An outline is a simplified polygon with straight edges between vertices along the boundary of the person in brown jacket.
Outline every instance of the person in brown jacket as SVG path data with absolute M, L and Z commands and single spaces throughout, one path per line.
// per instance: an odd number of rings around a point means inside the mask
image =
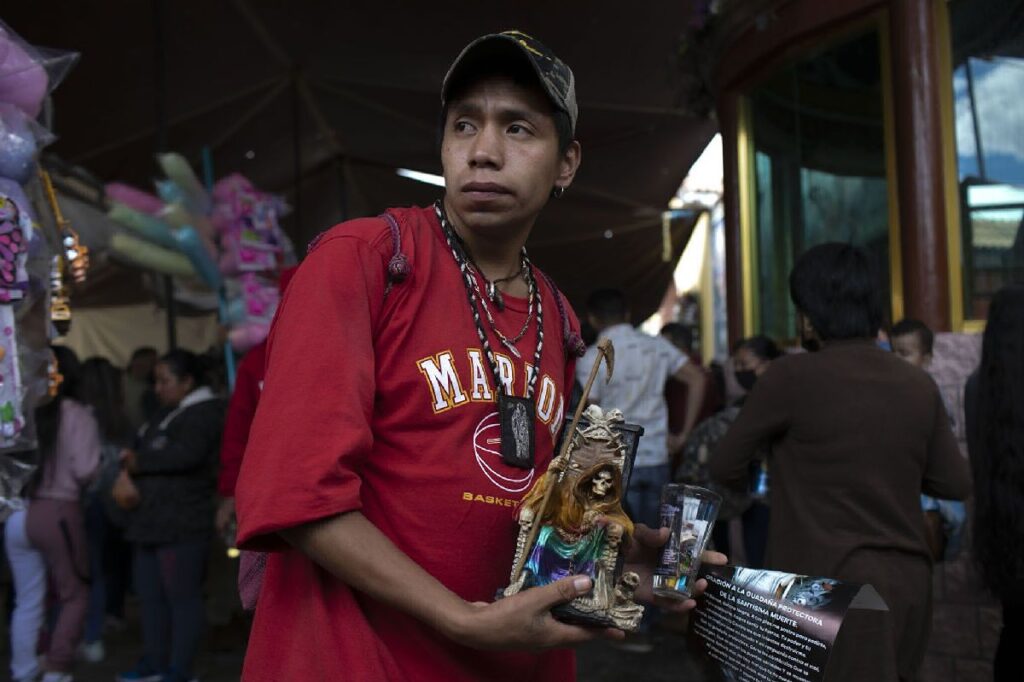
M 925 372 L 878 348 L 874 340 L 882 319 L 876 277 L 866 253 L 851 245 L 832 243 L 811 248 L 799 258 L 789 278 L 804 347 L 818 351 L 778 358 L 752 389 L 739 417 L 710 458 L 710 475 L 720 482 L 746 484 L 750 463 L 762 446 L 771 446 L 771 513 L 766 568 L 873 585 L 887 603 L 889 612 L 855 611 L 848 615 L 832 653 L 826 680 L 915 680 L 925 652 L 931 621 L 931 560 L 920 503 L 920 493 L 948 499 L 964 499 L 971 489 L 968 464 L 957 447 L 938 388 Z

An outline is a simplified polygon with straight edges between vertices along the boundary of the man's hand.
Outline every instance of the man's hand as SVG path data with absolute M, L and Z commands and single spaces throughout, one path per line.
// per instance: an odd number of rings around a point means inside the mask
M 578 627 L 557 622 L 550 613 L 551 608 L 588 592 L 593 584 L 587 576 L 572 576 L 546 586 L 533 588 L 493 603 L 468 602 L 449 590 L 401 551 L 373 524 L 357 511 L 351 511 L 280 532 L 283 538 L 344 583 L 376 600 L 407 613 L 455 641 L 473 648 L 497 650 L 534 649 L 566 647 L 597 638 L 621 639 L 624 635 L 620 630 Z
M 557 621 L 550 613 L 551 608 L 585 594 L 592 588 L 592 581 L 587 576 L 571 576 L 545 586 L 531 588 L 492 603 L 478 602 L 465 604 L 465 609 L 453 617 L 448 625 L 442 628 L 443 632 L 454 641 L 476 649 L 495 650 L 535 650 L 566 647 L 599 638 L 612 639 L 624 639 L 624 632 L 611 628 L 592 628 L 570 625 Z
M 635 528 L 633 538 L 626 553 L 624 570 L 636 572 L 641 580 L 635 594 L 636 600 L 653 604 L 659 608 L 668 612 L 679 613 L 691 610 L 696 607 L 696 602 L 693 598 L 682 601 L 657 597 L 653 593 L 653 571 L 659 561 L 662 547 L 669 539 L 670 533 L 669 528 L 653 529 L 643 524 L 637 524 Z M 705 551 L 702 556 L 702 562 L 714 565 L 725 565 L 729 561 L 725 555 L 717 552 Z M 699 595 L 707 588 L 707 582 L 701 578 L 694 585 L 694 596 Z

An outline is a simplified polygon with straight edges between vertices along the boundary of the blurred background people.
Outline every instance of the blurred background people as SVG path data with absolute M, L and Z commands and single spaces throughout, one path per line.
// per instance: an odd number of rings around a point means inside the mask
M 740 414 L 711 457 L 709 465 L 713 479 L 747 485 L 750 464 L 764 447 L 771 446 L 770 527 L 765 566 L 774 569 L 874 585 L 888 605 L 889 612 L 850 611 L 836 642 L 828 668 L 829 680 L 915 680 L 925 653 L 931 620 L 931 560 L 920 503 L 921 490 L 938 498 L 964 499 L 970 491 L 970 473 L 954 438 L 939 390 L 930 377 L 875 344 L 882 319 L 875 275 L 866 252 L 849 244 L 828 243 L 808 249 L 797 261 L 790 275 L 790 293 L 798 313 L 803 346 L 819 351 L 780 357 L 758 378 Z
M 80 658 L 89 662 L 100 662 L 105 656 L 105 646 L 102 638 L 108 615 L 117 620 L 123 620 L 125 594 L 129 585 L 130 550 L 123 538 L 123 528 L 113 522 L 110 516 L 111 504 L 107 501 L 112 483 L 119 470 L 121 450 L 132 442 L 132 431 L 124 406 L 122 372 L 104 358 L 93 357 L 82 363 L 79 386 L 81 401 L 92 409 L 98 424 L 101 447 L 98 474 L 85 492 L 84 505 L 89 552 L 91 581 L 89 604 L 84 637 L 79 653 Z
M 159 404 L 154 389 L 154 381 L 153 370 L 158 357 L 157 351 L 151 347 L 141 347 L 133 351 L 124 378 L 124 410 L 133 429 L 137 429 L 152 417 L 159 408 Z
M 36 655 L 48 575 L 59 605 L 42 666 L 44 682 L 70 682 L 77 648 L 81 640 L 89 599 L 89 561 L 81 495 L 98 468 L 100 456 L 99 427 L 91 409 L 78 400 L 80 366 L 76 355 L 67 348 L 56 346 L 52 349 L 57 368 L 55 394 L 35 410 L 38 445 L 38 469 L 29 487 L 27 512 L 17 512 L 7 521 L 5 542 L 14 578 L 16 604 L 11 625 L 12 677 L 17 680 L 35 680 L 39 672 Z
M 672 322 L 663 326 L 659 333 L 685 355 L 693 365 L 705 375 L 704 389 L 701 395 L 692 397 L 699 403 L 697 423 L 710 417 L 722 407 L 720 394 L 709 370 L 702 365 L 701 357 L 694 347 L 695 329 L 677 322 Z M 691 398 L 687 383 L 680 381 L 668 381 L 665 386 L 665 398 L 668 409 L 669 433 L 678 433 L 683 432 L 687 414 L 687 406 Z
M 700 408 L 700 400 L 687 401 L 686 413 L 681 432 L 672 436 L 668 430 L 667 409 L 664 394 L 666 384 L 671 378 L 686 384 L 690 396 L 702 396 L 707 382 L 703 371 L 664 338 L 651 336 L 634 328 L 630 322 L 628 304 L 621 291 L 605 288 L 591 294 L 587 302 L 588 321 L 598 333 L 598 339 L 607 338 L 612 341 L 615 351 L 615 370 L 609 382 L 595 381 L 590 394 L 590 401 L 608 409 L 617 407 L 633 422 L 644 427 L 644 436 L 640 441 L 627 495 L 627 501 L 633 520 L 658 528 L 661 489 L 670 479 L 670 450 L 673 444 L 680 446 L 695 425 Z M 577 365 L 583 368 L 591 367 L 596 357 L 597 348 L 592 346 Z
M 1002 602 L 1003 624 L 994 662 L 994 677 L 997 682 L 1019 680 L 1024 670 L 1024 285 L 1016 284 L 1000 290 L 992 300 L 983 340 L 981 366 L 968 380 L 966 395 L 967 437 L 974 477 L 973 550 L 985 583 Z
M 965 503 L 957 500 L 944 500 L 921 494 L 922 509 L 925 515 L 929 542 L 935 561 L 952 559 L 958 554 L 960 549 L 967 515 Z M 901 358 L 927 372 L 933 359 L 934 333 L 927 325 L 916 319 L 906 318 L 894 325 L 889 333 L 892 350 Z M 955 417 L 947 404 L 947 411 L 951 424 L 955 428 Z
M 674 479 L 679 482 L 709 487 L 722 494 L 723 500 L 718 522 L 713 528 L 713 541 L 717 550 L 730 553 L 730 521 L 739 517 L 742 521 L 742 536 L 744 552 L 743 565 L 754 568 L 762 567 L 767 540 L 769 512 L 763 492 L 752 489 L 759 476 L 767 474 L 767 460 L 769 451 L 766 447 L 751 465 L 751 475 L 747 487 L 739 488 L 720 485 L 711 480 L 708 470 L 708 460 L 741 411 L 746 396 L 742 396 L 731 405 L 727 406 L 699 424 L 684 445 L 678 466 L 674 472 Z M 741 340 L 737 345 L 733 358 L 737 382 L 747 391 L 752 389 L 757 380 L 782 353 L 770 338 L 760 335 Z
M 192 679 L 192 668 L 201 638 L 204 621 L 203 582 L 213 528 L 215 484 L 224 408 L 222 400 L 208 387 L 203 364 L 194 353 L 178 349 L 165 354 L 155 365 L 155 391 L 162 408 L 145 426 L 135 449 L 122 452 L 123 465 L 136 483 L 141 500 L 131 517 L 125 536 L 134 545 L 134 583 L 141 602 L 144 652 L 136 667 L 118 676 L 121 681 L 182 682 Z

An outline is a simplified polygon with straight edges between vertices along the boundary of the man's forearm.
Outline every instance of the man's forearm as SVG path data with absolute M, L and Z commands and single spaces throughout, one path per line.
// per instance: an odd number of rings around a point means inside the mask
M 430 575 L 399 549 L 374 525 L 358 511 L 344 514 L 281 532 L 284 539 L 344 583 L 380 602 L 406 612 L 448 636 L 455 634 L 460 617 L 468 611 L 468 604 Z

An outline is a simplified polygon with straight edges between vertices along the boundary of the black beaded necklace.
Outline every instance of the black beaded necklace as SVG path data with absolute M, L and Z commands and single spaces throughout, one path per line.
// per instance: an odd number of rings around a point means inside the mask
M 482 308 L 491 329 L 498 337 L 503 346 L 518 359 L 521 359 L 521 354 L 515 345 L 524 338 L 528 331 L 533 318 L 536 292 L 535 281 L 531 278 L 527 277 L 529 289 L 529 298 L 527 316 L 523 325 L 515 336 L 511 338 L 506 337 L 498 328 L 487 303 L 487 298 L 494 300 L 494 296 L 484 296 L 479 287 L 475 277 L 472 277 L 472 284 L 477 300 Z M 497 307 L 499 311 L 504 309 L 503 303 Z M 498 301 L 502 301 L 498 293 Z M 525 266 L 521 272 L 525 272 Z
M 524 248 L 522 254 L 522 273 L 529 287 L 531 304 L 536 305 L 537 338 L 533 361 L 533 370 L 529 373 L 525 398 L 506 393 L 495 357 L 485 330 L 480 308 L 484 308 L 490 328 L 506 346 L 511 345 L 497 328 L 487 308 L 483 296 L 479 296 L 472 263 L 461 241 L 448 220 L 441 201 L 437 201 L 434 206 L 447 244 L 456 263 L 459 267 L 475 327 L 494 380 L 501 431 L 501 455 L 505 463 L 519 468 L 533 469 L 535 460 L 535 408 L 534 394 L 539 374 L 543 345 L 543 312 L 541 299 L 532 265 Z M 528 314 L 527 324 L 515 340 L 522 339 L 530 321 Z

